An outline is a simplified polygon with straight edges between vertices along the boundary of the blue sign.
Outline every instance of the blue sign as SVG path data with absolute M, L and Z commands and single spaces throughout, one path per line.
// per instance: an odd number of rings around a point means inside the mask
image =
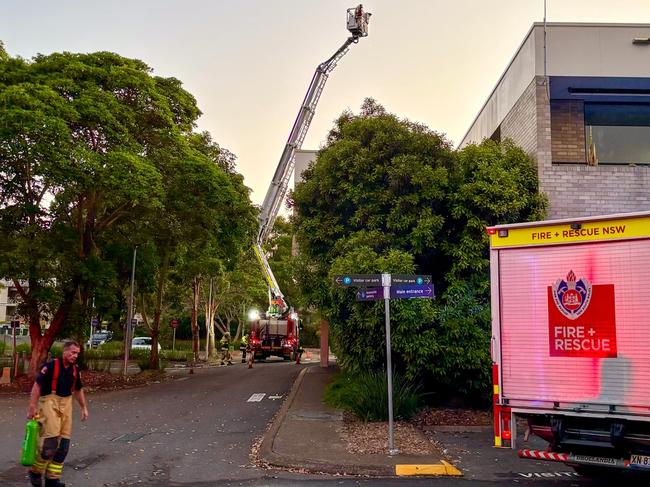
M 421 284 L 423 285 L 411 284 L 413 285 L 395 286 L 391 286 L 391 298 L 395 299 L 429 298 L 430 299 L 434 297 L 433 284 Z
M 356 297 L 358 301 L 370 301 L 379 300 L 383 299 L 383 287 L 372 287 L 370 288 L 364 288 L 357 291 Z

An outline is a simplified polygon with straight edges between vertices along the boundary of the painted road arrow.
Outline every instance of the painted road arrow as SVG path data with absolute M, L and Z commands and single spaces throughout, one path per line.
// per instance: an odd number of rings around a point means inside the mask
M 381 285 L 382 283 L 382 278 L 381 274 L 350 274 L 348 275 L 337 275 L 334 279 L 334 283 L 339 286 L 350 287 L 365 287 Z
M 409 285 L 413 284 L 418 285 L 426 285 L 432 283 L 432 279 L 431 275 L 412 275 L 393 274 L 391 277 L 391 285 Z
M 370 287 L 372 288 L 361 289 L 357 291 L 356 297 L 357 301 L 370 301 L 379 300 L 383 299 L 383 287 Z
M 425 298 L 433 298 L 434 296 L 433 285 L 427 284 L 421 285 L 391 286 L 391 299 L 402 299 Z

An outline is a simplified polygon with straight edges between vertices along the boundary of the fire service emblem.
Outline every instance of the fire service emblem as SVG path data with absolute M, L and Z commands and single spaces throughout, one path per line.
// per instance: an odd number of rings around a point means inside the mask
M 585 277 L 577 279 L 575 273 L 571 270 L 567 275 L 566 279 L 558 279 L 552 287 L 552 294 L 555 304 L 560 312 L 566 317 L 572 320 L 576 319 L 584 313 L 588 307 L 592 296 L 592 285 Z

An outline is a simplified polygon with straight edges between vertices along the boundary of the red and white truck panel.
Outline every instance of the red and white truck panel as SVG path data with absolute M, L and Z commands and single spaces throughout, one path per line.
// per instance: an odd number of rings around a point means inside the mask
M 550 442 L 547 452 L 521 450 L 521 457 L 561 461 L 581 467 L 590 466 L 642 467 L 650 463 L 650 213 L 628 214 L 497 226 L 489 228 L 491 248 L 492 338 L 495 420 L 495 445 L 515 448 L 517 439 L 516 425 L 526 419 L 528 434 L 535 434 Z

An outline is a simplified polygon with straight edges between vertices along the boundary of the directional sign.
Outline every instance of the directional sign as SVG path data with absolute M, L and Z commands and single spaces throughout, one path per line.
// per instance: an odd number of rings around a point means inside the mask
M 348 275 L 337 275 L 334 279 L 334 283 L 339 286 L 348 287 L 359 287 L 382 286 L 382 278 L 381 274 L 350 274 Z
M 425 298 L 434 298 L 433 285 L 428 284 L 418 285 L 393 286 L 391 288 L 391 299 L 402 299 Z
M 383 299 L 383 287 L 372 287 L 358 290 L 356 296 L 357 301 L 368 301 L 379 300 Z
M 391 274 L 391 285 L 407 285 L 414 284 L 419 285 L 432 284 L 432 277 L 429 275 L 413 275 Z
M 91 325 L 96 328 L 97 327 L 99 326 L 99 320 L 97 318 L 93 318 L 91 322 Z

